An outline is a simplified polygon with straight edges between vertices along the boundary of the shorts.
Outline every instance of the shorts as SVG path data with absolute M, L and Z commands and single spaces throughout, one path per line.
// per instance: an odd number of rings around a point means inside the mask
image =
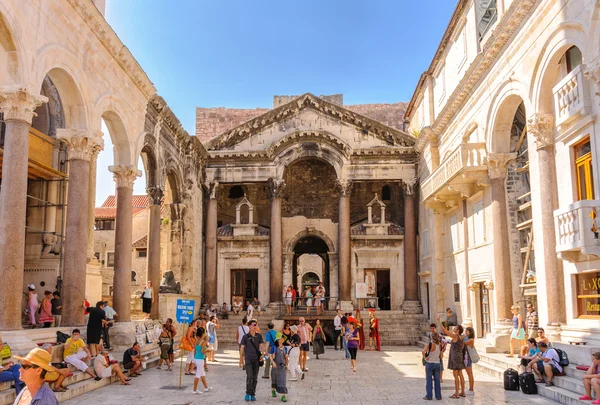
M 356 348 L 348 348 L 348 350 L 350 354 L 352 360 L 356 360 L 357 352 L 358 349 Z
M 128 363 L 124 363 L 123 365 L 124 369 L 132 369 L 134 367 L 136 363 L 134 362 L 130 362 Z
M 513 328 L 512 330 L 511 337 L 513 339 L 521 340 L 525 340 L 525 333 L 524 328 L 522 328 L 518 330 Z
M 169 356 L 171 354 L 174 354 L 174 343 L 172 339 L 171 342 L 168 352 Z
M 302 351 L 306 352 L 310 351 L 310 345 L 309 343 L 305 343 L 300 345 L 300 351 Z
M 544 361 L 540 360 L 537 363 L 537 367 L 541 374 L 544 375 L 545 375 L 545 371 L 544 366 L 548 364 L 543 362 Z M 553 375 L 559 374 L 561 373 L 554 364 L 549 364 L 550 365 L 552 372 Z
M 205 376 L 204 363 L 204 359 L 194 359 L 193 361 L 196 366 L 195 376 L 196 378 L 200 378 Z

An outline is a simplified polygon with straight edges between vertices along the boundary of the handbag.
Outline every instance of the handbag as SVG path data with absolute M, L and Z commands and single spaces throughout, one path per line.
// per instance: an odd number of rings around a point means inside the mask
M 470 358 L 472 363 L 475 363 L 479 362 L 480 358 L 480 357 L 475 347 L 467 346 L 467 352 Z
M 429 356 L 432 344 L 433 343 L 429 343 L 428 348 L 425 353 L 425 354 L 422 358 L 422 365 L 425 366 L 426 364 L 426 358 Z
M 257 346 L 255 344 L 253 340 L 251 340 L 252 345 L 255 349 L 258 356 L 259 367 L 263 367 L 264 365 L 264 358 Z M 248 336 L 247 334 L 246 336 Z
M 188 339 L 187 337 L 183 337 L 180 342 L 180 349 L 183 350 L 188 351 L 188 352 L 193 350 L 193 347 L 191 343 Z

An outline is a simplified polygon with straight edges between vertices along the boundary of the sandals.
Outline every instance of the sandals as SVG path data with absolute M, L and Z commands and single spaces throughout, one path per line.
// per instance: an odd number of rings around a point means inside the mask
M 128 382 L 132 380 L 132 378 L 130 377 L 128 378 L 126 378 L 125 381 Z
M 466 395 L 463 391 L 463 393 L 460 393 L 459 396 L 462 397 L 466 397 Z
M 196 375 L 194 373 L 188 372 L 183 373 L 186 375 Z
M 545 383 L 545 380 L 541 379 L 538 379 L 534 382 L 537 383 Z
M 546 382 L 546 387 L 549 387 L 554 386 L 554 383 L 553 383 L 549 381 L 550 382 Z
M 121 385 L 132 385 L 128 382 L 124 382 L 126 383 L 121 383 Z
M 170 367 L 165 370 L 166 371 L 173 371 L 171 367 Z
M 157 370 L 161 370 L 163 368 L 160 367 L 156 367 Z
M 454 399 L 458 399 L 462 398 L 458 395 L 456 394 L 452 394 L 454 395 L 450 396 L 450 398 Z
M 58 388 L 53 388 L 52 391 L 58 393 L 62 392 L 66 392 L 66 389 L 65 389 L 61 387 L 56 387 Z

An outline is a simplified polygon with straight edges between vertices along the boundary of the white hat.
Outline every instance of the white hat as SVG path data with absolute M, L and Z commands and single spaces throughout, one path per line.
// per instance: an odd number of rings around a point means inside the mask
M 28 288 L 33 290 L 34 288 L 35 290 L 35 285 L 34 284 L 30 284 L 29 283 Z

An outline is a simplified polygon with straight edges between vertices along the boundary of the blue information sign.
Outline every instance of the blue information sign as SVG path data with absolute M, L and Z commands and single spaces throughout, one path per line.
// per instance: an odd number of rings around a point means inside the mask
M 190 323 L 194 318 L 194 313 L 195 301 L 191 300 L 177 299 L 176 314 L 176 321 L 180 323 Z

